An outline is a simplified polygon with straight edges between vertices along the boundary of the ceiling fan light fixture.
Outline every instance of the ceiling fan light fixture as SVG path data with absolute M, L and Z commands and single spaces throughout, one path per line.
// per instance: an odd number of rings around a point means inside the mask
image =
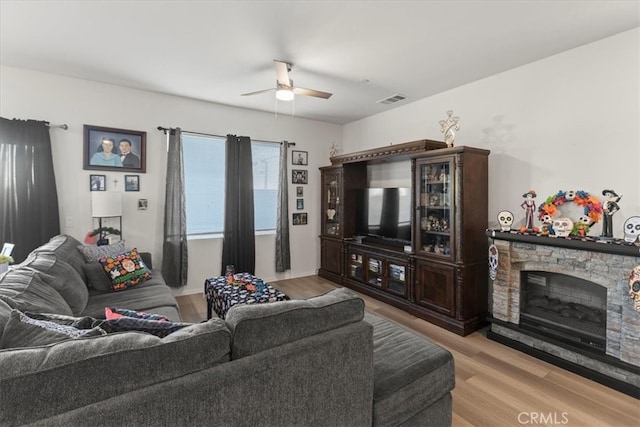
M 294 94 L 291 88 L 282 88 L 282 87 L 277 89 L 276 93 L 276 97 L 278 100 L 285 101 L 289 101 L 293 100 L 294 96 Z

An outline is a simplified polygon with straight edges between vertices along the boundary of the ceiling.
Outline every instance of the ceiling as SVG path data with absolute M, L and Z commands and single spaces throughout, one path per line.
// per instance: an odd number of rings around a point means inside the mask
M 638 0 L 620 1 L 511 1 L 507 0 L 485 1 L 158 1 L 0 1 L 0 60 L 3 65 L 40 71 L 186 97 L 233 106 L 290 115 L 339 124 L 345 124 L 640 26 L 640 8 Z M 276 102 L 273 92 L 248 97 L 240 94 L 276 87 L 274 58 L 294 63 L 290 76 L 297 86 L 334 93 L 329 100 L 296 95 L 294 102 Z M 376 102 L 399 93 L 408 99 L 387 105 Z

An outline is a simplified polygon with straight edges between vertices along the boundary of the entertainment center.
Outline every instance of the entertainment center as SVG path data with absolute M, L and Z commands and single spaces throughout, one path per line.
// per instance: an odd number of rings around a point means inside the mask
M 321 167 L 321 267 L 318 272 L 320 276 L 383 301 L 463 336 L 469 334 L 485 324 L 488 307 L 487 248 L 486 232 L 488 213 L 488 150 L 462 146 L 450 148 L 440 141 L 420 140 L 386 147 L 331 157 L 331 166 Z

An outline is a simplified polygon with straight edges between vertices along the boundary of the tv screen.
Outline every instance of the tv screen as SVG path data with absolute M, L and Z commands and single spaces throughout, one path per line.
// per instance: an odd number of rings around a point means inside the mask
M 411 188 L 369 188 L 357 191 L 356 216 L 356 234 L 361 235 L 382 237 L 410 242 L 411 238 Z

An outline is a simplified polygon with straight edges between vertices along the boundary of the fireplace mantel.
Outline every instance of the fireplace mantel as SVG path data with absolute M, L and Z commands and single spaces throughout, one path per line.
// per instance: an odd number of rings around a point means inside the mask
M 588 236 L 584 238 L 574 237 L 565 238 L 544 236 L 535 234 L 527 234 L 514 231 L 508 232 L 490 229 L 485 232 L 487 236 L 495 239 L 540 245 L 590 251 L 617 255 L 634 256 L 640 256 L 640 247 L 623 241 L 618 239 L 611 241 L 598 240 Z

